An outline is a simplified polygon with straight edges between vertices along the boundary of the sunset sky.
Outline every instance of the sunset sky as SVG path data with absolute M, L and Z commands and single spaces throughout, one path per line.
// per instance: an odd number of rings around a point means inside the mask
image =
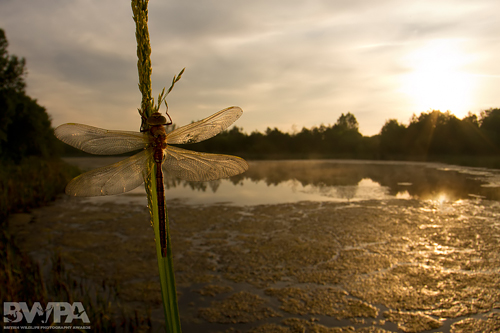
M 500 105 L 500 0 L 443 0 L 421 1 L 383 0 L 303 0 L 271 1 L 205 0 L 201 1 L 155 0 L 149 4 L 149 24 L 152 48 L 153 80 L 153 96 L 157 96 L 164 86 L 168 88 L 173 76 L 186 66 L 185 74 L 168 98 L 169 113 L 178 126 L 205 117 L 228 106 L 239 105 L 245 112 L 236 124 L 248 133 L 269 127 L 291 132 L 302 128 L 335 123 L 341 113 L 352 112 L 358 120 L 362 135 L 376 135 L 387 119 L 395 118 L 407 125 L 411 116 L 432 109 L 449 110 L 461 119 L 469 111 L 476 113 Z M 138 87 L 135 30 L 130 1 L 62 0 L 0 0 L 0 27 L 5 30 L 9 43 L 9 53 L 27 58 L 27 93 L 46 108 L 55 127 L 68 121 L 112 129 L 139 130 L 140 120 L 137 112 L 141 99 Z

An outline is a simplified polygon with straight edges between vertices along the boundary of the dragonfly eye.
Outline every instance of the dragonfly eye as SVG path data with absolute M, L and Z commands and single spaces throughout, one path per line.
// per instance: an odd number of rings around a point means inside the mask
M 154 113 L 150 115 L 147 120 L 147 124 L 151 126 L 165 125 L 167 124 L 167 120 L 164 116 L 157 112 Z

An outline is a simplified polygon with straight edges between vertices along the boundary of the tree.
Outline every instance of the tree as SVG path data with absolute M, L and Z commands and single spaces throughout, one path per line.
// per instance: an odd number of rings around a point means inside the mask
M 380 134 L 380 151 L 382 156 L 389 155 L 400 155 L 404 154 L 405 150 L 403 143 L 403 141 L 406 135 L 406 126 L 400 123 L 395 119 L 390 119 L 385 122 L 382 128 Z
M 0 90 L 12 90 L 18 92 L 24 92 L 25 85 L 24 78 L 26 72 L 25 68 L 26 62 L 24 58 L 19 59 L 16 55 L 9 56 L 7 49 L 8 45 L 4 30 L 0 28 Z
M 500 109 L 497 108 L 493 109 L 494 108 L 481 112 L 480 129 L 484 134 L 490 141 L 492 143 L 498 148 L 500 147 Z
M 431 153 L 430 149 L 433 139 L 436 127 L 439 120 L 440 111 L 433 110 L 427 113 L 423 112 L 418 117 L 413 115 L 407 130 L 407 134 L 405 138 L 405 150 L 411 155 L 425 157 Z
M 461 120 L 472 125 L 478 128 L 479 128 L 479 121 L 477 115 L 472 113 L 469 111 L 467 115 Z
M 476 114 L 472 114 L 470 111 L 462 120 L 460 124 L 460 136 L 462 143 L 462 154 L 473 155 L 487 154 L 490 152 L 495 150 L 491 143 L 485 139 L 485 135 L 481 132 L 480 127 L 480 122 Z
M 349 112 L 346 114 L 342 113 L 340 117 L 338 119 L 335 125 L 336 126 L 340 129 L 345 130 L 353 130 L 358 131 L 359 129 L 359 125 L 357 120 L 354 115 Z
M 39 156 L 45 158 L 52 156 L 56 150 L 57 141 L 53 134 L 50 119 L 45 109 L 24 93 L 25 85 L 24 79 L 25 73 L 25 59 L 20 59 L 16 56 L 9 56 L 7 49 L 8 43 L 4 31 L 0 28 L 0 155 L 2 160 L 13 161 L 17 163 L 27 156 Z
M 335 124 L 330 128 L 326 129 L 324 132 L 324 137 L 327 142 L 327 147 L 330 152 L 343 154 L 356 155 L 358 152 L 362 136 L 359 132 L 359 125 L 357 120 L 354 115 L 349 112 L 346 114 L 342 113 Z

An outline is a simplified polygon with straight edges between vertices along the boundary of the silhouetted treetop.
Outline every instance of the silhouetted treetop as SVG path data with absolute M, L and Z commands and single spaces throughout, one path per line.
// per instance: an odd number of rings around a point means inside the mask
M 37 156 L 45 158 L 53 156 L 57 150 L 57 141 L 53 134 L 50 118 L 45 109 L 34 100 L 25 94 L 24 90 L 25 86 L 24 78 L 25 74 L 25 59 L 20 59 L 16 56 L 9 56 L 7 50 L 8 43 L 4 31 L 0 28 L 0 159 L 4 161 L 10 161 L 19 162 L 24 158 L 28 156 Z
M 359 132 L 357 119 L 352 113 L 341 114 L 334 125 L 321 125 L 310 128 L 302 128 L 300 132 L 285 133 L 276 128 L 267 128 L 264 133 L 254 131 L 249 135 L 244 133 L 242 129 L 235 127 L 214 138 L 195 145 L 190 149 L 212 152 L 239 154 L 248 158 L 344 158 L 434 160 L 442 156 L 473 156 L 498 154 L 500 145 L 500 109 L 492 109 L 482 112 L 480 118 L 470 113 L 461 120 L 449 112 L 442 112 L 434 110 L 417 115 L 413 115 L 408 125 L 403 124 L 394 119 L 387 120 L 378 135 L 366 138 Z
M 342 113 L 340 117 L 338 119 L 335 125 L 340 128 L 346 130 L 356 130 L 356 132 L 359 128 L 359 125 L 357 120 L 354 115 L 349 112 L 346 114 Z
M 0 28 L 0 90 L 11 89 L 17 92 L 22 92 L 25 88 L 24 75 L 25 77 L 25 65 L 26 63 L 24 58 L 19 58 L 15 55 L 9 56 L 7 49 L 8 45 L 4 30 Z
M 472 113 L 469 111 L 467 115 L 467 116 L 462 119 L 463 121 L 469 123 L 474 126 L 479 127 L 479 121 L 477 115 Z
M 496 108 L 495 109 L 491 108 L 493 109 L 486 110 L 481 113 L 480 126 L 481 130 L 492 143 L 497 146 L 500 146 L 500 109 Z
M 470 112 L 461 120 L 449 112 L 442 112 L 434 110 L 421 113 L 418 117 L 413 115 L 408 126 L 399 123 L 394 119 L 387 120 L 380 133 L 380 153 L 383 158 L 392 158 L 405 156 L 426 158 L 426 156 L 459 155 L 474 155 L 497 154 L 500 141 L 495 141 L 500 138 L 500 121 L 499 113 L 492 109 L 483 112 L 480 119 Z

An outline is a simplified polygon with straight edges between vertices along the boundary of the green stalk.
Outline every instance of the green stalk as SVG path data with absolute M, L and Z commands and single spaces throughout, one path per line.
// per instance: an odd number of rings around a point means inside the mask
M 179 314 L 176 290 L 174 269 L 173 266 L 173 257 L 169 230 L 167 210 L 165 208 L 166 220 L 166 230 L 167 252 L 167 256 L 163 258 L 161 251 L 158 208 L 156 190 L 156 165 L 152 163 L 152 171 L 148 180 L 146 188 L 148 196 L 148 207 L 149 205 L 155 236 L 156 250 L 159 270 L 163 304 L 164 304 L 166 331 L 170 333 L 174 333 L 181 332 L 180 318 Z
M 149 168 L 151 171 L 149 175 L 145 180 L 145 186 L 148 198 L 148 205 L 150 212 L 152 224 L 154 230 L 162 296 L 164 308 L 165 316 L 166 331 L 170 333 L 180 333 L 181 329 L 176 290 L 172 251 L 169 231 L 167 210 L 165 205 L 166 225 L 167 257 L 163 257 L 161 251 L 159 224 L 159 215 L 157 194 L 156 187 L 156 165 L 151 161 Z M 136 25 L 137 52 L 138 60 L 139 88 L 142 94 L 142 102 L 139 111 L 142 119 L 141 130 L 147 130 L 148 126 L 145 121 L 155 109 L 151 91 L 151 62 L 150 57 L 151 51 L 147 21 L 148 21 L 148 0 L 132 0 L 132 8 Z M 158 100 L 158 109 L 162 101 Z

